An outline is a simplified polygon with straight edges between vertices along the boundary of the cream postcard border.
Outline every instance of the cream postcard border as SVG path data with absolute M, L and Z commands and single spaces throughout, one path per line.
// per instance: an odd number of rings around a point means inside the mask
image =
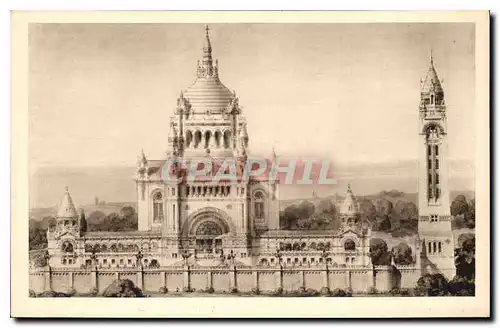
M 403 11 L 385 12 L 341 12 L 315 11 L 279 12 L 268 11 L 182 12 L 141 11 L 105 12 L 33 12 L 11 12 L 12 37 L 11 42 L 12 119 L 11 127 L 11 315 L 15 317 L 222 317 L 349 317 L 357 318 L 376 317 L 474 317 L 490 315 L 490 199 L 489 80 L 489 11 L 467 12 L 407 12 Z M 465 22 L 475 22 L 476 48 L 476 108 L 470 112 L 474 114 L 476 133 L 475 189 L 476 197 L 476 242 L 476 297 L 448 297 L 426 298 L 391 297 L 377 298 L 317 298 L 227 297 L 195 298 L 185 297 L 130 299 L 82 298 L 29 298 L 28 255 L 28 211 L 29 207 L 28 132 L 28 23 L 74 23 L 302 23 L 326 23 Z

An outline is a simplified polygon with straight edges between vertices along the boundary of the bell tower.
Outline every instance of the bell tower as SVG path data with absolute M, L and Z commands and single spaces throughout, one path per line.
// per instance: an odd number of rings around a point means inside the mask
M 447 155 L 448 145 L 446 107 L 442 85 L 435 70 L 433 56 L 431 55 L 429 68 L 426 76 L 421 85 L 419 112 L 419 175 L 418 200 L 419 218 L 418 225 L 419 237 L 422 243 L 421 254 L 421 262 L 423 273 L 441 273 L 450 280 L 455 275 L 454 254 L 454 241 L 452 232 L 451 223 L 448 176 L 448 159 Z

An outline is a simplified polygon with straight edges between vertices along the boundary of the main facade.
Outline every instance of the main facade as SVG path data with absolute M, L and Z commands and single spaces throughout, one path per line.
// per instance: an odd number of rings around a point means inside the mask
M 48 231 L 49 266 L 56 268 L 121 268 L 148 267 L 155 268 L 183 266 L 214 267 L 232 265 L 240 267 L 330 267 L 356 270 L 373 268 L 369 254 L 371 230 L 360 218 L 359 205 L 349 186 L 339 210 L 341 226 L 338 230 L 279 230 L 279 184 L 277 179 L 241 179 L 241 169 L 248 161 L 250 140 L 238 96 L 220 82 L 218 60 L 213 60 L 208 28 L 206 28 L 203 49 L 202 60 L 198 62 L 195 81 L 188 89 L 180 93 L 171 119 L 167 153 L 164 159 L 157 160 L 149 159 L 142 151 L 138 159 L 136 175 L 138 231 L 128 232 L 87 232 L 84 214 L 78 213 L 68 190 L 64 194 L 62 202 L 56 217 L 57 224 Z M 443 91 L 431 59 L 431 66 L 421 89 L 420 130 L 421 137 L 419 183 L 419 237 L 412 247 L 415 252 L 415 270 L 419 272 L 423 269 L 443 272 L 449 277 L 454 275 L 453 252 L 446 165 L 446 116 Z M 235 162 L 238 174 L 237 180 L 224 182 L 207 179 L 185 180 L 186 168 L 171 163 L 207 160 L 215 167 L 222 165 L 228 158 Z M 277 160 L 273 152 L 272 161 Z

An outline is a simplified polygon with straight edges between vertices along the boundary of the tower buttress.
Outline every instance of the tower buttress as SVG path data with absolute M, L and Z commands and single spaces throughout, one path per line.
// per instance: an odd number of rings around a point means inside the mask
M 422 259 L 421 264 L 424 272 L 435 273 L 443 273 L 449 280 L 455 275 L 454 256 L 454 244 L 451 224 L 448 176 L 448 144 L 446 118 L 446 106 L 444 98 L 444 91 L 434 66 L 434 59 L 431 54 L 429 69 L 421 87 L 421 96 L 419 108 L 419 174 L 418 203 L 419 215 L 418 226 L 419 236 L 422 243 L 421 248 Z

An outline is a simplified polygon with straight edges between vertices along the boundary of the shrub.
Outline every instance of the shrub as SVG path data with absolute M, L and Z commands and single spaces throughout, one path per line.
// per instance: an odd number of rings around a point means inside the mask
M 159 289 L 159 293 L 166 294 L 168 293 L 168 288 L 164 287 L 162 287 Z
M 97 288 L 93 287 L 89 290 L 89 294 L 92 296 L 97 296 L 99 292 L 99 290 Z
M 31 289 L 29 289 L 29 297 L 36 297 L 36 293 Z
M 260 295 L 260 291 L 259 288 L 252 288 L 251 292 L 252 292 L 253 295 Z
M 213 287 L 209 287 L 205 289 L 205 292 L 208 293 L 214 293 L 215 292 Z
M 322 287 L 320 291 L 321 295 L 330 295 L 330 289 L 327 287 Z
M 475 282 L 472 280 L 465 277 L 462 277 L 456 276 L 449 282 L 448 287 L 449 291 L 451 295 L 456 296 L 474 296 L 475 294 Z
M 401 290 L 397 287 L 393 287 L 390 291 L 389 293 L 392 295 L 399 295 L 401 294 Z
M 52 290 L 47 290 L 43 292 L 38 295 L 38 297 L 57 297 L 58 295 L 59 294 Z
M 417 286 L 416 291 L 420 296 L 444 296 L 448 294 L 448 282 L 445 277 L 441 274 L 426 274 L 420 278 L 417 282 Z
M 332 291 L 331 296 L 336 297 L 346 297 L 347 295 L 347 294 L 344 290 L 337 288 Z
M 238 293 L 238 289 L 236 287 L 232 287 L 230 290 L 230 293 L 233 294 L 237 294 Z
M 141 290 L 137 287 L 135 285 L 132 281 L 127 279 L 122 280 L 118 279 L 112 283 L 104 290 L 102 295 L 105 297 L 142 297 L 144 296 Z
M 403 296 L 412 296 L 412 290 L 407 288 L 402 288 L 400 291 L 400 295 Z
M 427 293 L 427 289 L 420 287 L 419 288 L 418 286 L 413 289 L 413 295 L 416 296 L 428 296 Z
M 68 291 L 67 289 L 66 293 L 68 296 L 72 296 L 76 295 L 76 290 L 73 288 L 68 288 Z
M 190 293 L 192 290 L 190 287 L 183 287 L 183 292 Z
M 376 288 L 372 286 L 368 289 L 367 293 L 371 295 L 378 294 L 378 292 Z
M 353 291 L 352 288 L 348 287 L 349 288 L 346 288 L 345 292 L 347 297 L 351 297 L 353 295 Z
M 283 294 L 283 288 L 281 287 L 279 287 L 275 289 L 272 294 L 275 296 L 278 296 Z

